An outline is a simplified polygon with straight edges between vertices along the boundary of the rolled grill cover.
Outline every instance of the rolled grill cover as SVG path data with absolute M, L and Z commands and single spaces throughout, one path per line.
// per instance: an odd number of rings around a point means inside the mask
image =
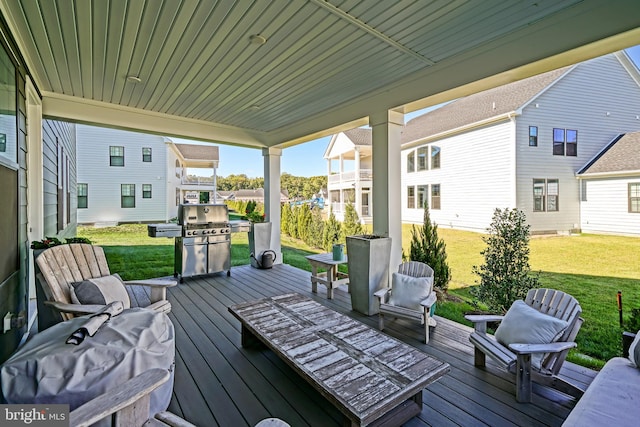
M 229 219 L 228 214 L 228 207 L 224 204 L 180 204 L 178 211 L 178 223 L 182 225 L 216 223 L 228 223 Z

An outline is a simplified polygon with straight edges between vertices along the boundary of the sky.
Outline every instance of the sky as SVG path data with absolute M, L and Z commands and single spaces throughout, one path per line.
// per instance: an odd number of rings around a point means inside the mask
M 329 136 L 288 148 L 284 149 L 281 160 L 281 172 L 303 177 L 326 175 L 327 171 L 327 162 L 323 157 L 331 137 Z M 244 174 L 251 178 L 263 176 L 263 157 L 260 149 L 242 148 L 219 144 L 220 160 L 217 175 L 225 177 L 232 174 Z M 625 50 L 627 53 L 640 69 L 640 45 Z M 426 113 L 427 109 L 405 114 L 405 122 L 418 115 Z M 188 140 L 173 138 L 175 142 L 194 143 Z

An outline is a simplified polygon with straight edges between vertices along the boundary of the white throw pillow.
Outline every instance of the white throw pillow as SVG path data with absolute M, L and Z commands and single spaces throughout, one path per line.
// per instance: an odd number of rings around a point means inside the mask
M 111 275 L 98 278 L 87 279 L 81 282 L 73 282 L 70 286 L 70 293 L 72 301 L 76 304 L 97 305 L 105 305 L 115 301 L 122 301 L 125 309 L 130 308 L 130 300 L 124 284 L 118 275 Z
M 521 300 L 517 300 L 512 305 L 506 314 L 495 333 L 495 337 L 497 341 L 508 347 L 509 344 L 519 343 L 528 344 L 545 344 L 554 342 L 560 338 L 568 326 L 568 322 L 542 313 L 531 307 Z M 531 365 L 540 370 L 543 354 L 532 354 Z
M 629 355 L 628 357 L 632 364 L 640 369 L 640 329 L 636 334 L 636 335 L 629 349 Z
M 433 277 L 414 277 L 394 272 L 392 275 L 392 290 L 389 304 L 411 309 L 418 310 L 422 309 L 420 302 L 427 298 L 432 291 Z

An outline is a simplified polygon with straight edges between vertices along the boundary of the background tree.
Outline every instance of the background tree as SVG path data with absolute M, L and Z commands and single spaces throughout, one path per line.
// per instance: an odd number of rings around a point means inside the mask
M 424 204 L 423 225 L 417 229 L 416 225 L 412 227 L 412 237 L 410 247 L 409 260 L 418 261 L 428 264 L 434 271 L 434 285 L 435 289 L 442 293 L 446 292 L 448 288 L 448 284 L 450 280 L 451 272 L 450 268 L 447 263 L 446 246 L 443 240 L 438 238 L 437 229 L 437 225 L 431 222 L 427 203 Z
M 315 206 L 311 211 L 311 222 L 309 228 L 309 243 L 312 247 L 319 248 L 323 248 L 323 237 L 325 222 L 322 217 L 322 213 L 318 206 Z
M 329 217 L 325 224 L 323 232 L 323 248 L 327 251 L 331 251 L 333 244 L 338 243 L 341 237 L 342 231 L 341 223 L 337 220 L 331 208 L 331 211 Z
M 347 203 L 345 207 L 345 211 L 344 220 L 342 224 L 343 236 L 341 240 L 345 240 L 346 236 L 359 235 L 364 234 L 363 228 L 358 215 L 354 206 L 352 203 Z
M 528 290 L 539 287 L 538 275 L 531 275 L 529 263 L 529 226 L 526 222 L 526 215 L 520 209 L 496 209 L 493 215 L 492 222 L 488 230 L 489 234 L 482 239 L 488 245 L 481 253 L 484 257 L 484 264 L 479 267 L 473 265 L 473 272 L 480 277 L 479 286 L 471 289 L 471 293 L 479 300 L 485 303 L 492 312 L 505 313 L 516 299 L 525 299 Z

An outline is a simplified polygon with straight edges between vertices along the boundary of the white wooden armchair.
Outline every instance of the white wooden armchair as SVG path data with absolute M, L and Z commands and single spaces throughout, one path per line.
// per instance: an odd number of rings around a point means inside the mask
M 46 299 L 45 304 L 58 312 L 62 320 L 68 320 L 76 315 L 93 314 L 105 307 L 102 305 L 73 303 L 69 287 L 74 283 L 111 276 L 107 261 L 102 247 L 88 244 L 69 244 L 56 246 L 46 249 L 35 259 L 39 270 L 38 277 Z M 149 279 L 124 282 L 129 299 L 128 305 L 132 307 L 146 307 L 153 310 L 168 313 L 171 309 L 171 305 L 167 299 L 166 294 L 167 287 L 175 286 L 177 281 L 160 279 Z M 145 292 L 144 287 L 150 287 L 150 292 Z
M 384 330 L 384 319 L 386 315 L 414 320 L 419 320 L 425 329 L 425 343 L 429 343 L 429 326 L 436 327 L 436 322 L 431 315 L 431 311 L 438 298 L 433 290 L 434 270 L 424 262 L 410 261 L 401 264 L 398 269 L 398 273 L 393 273 L 392 287 L 379 290 L 373 294 L 379 298 L 380 305 L 379 314 L 379 329 Z M 412 278 L 422 278 L 427 280 L 407 282 L 401 276 L 408 276 Z M 401 290 L 404 295 L 400 296 Z
M 129 380 L 116 389 L 99 396 L 77 408 L 70 413 L 70 427 L 82 427 L 89 426 L 107 417 L 112 416 L 112 427 L 170 426 L 175 427 L 195 427 L 194 425 L 172 413 L 166 411 L 156 414 L 153 418 L 149 419 L 150 405 L 150 393 L 170 379 L 170 375 L 168 371 L 161 369 L 151 369 Z
M 468 315 L 464 317 L 474 323 L 475 329 L 471 334 L 469 339 L 475 345 L 474 362 L 475 366 L 485 366 L 486 354 L 503 368 L 516 375 L 516 401 L 521 402 L 531 402 L 532 382 L 548 386 L 578 398 L 583 394 L 583 390 L 558 376 L 560 370 L 570 349 L 576 347 L 574 340 L 583 322 L 580 305 L 575 298 L 563 292 L 550 289 L 532 289 L 528 293 L 524 302 L 516 301 L 505 316 L 491 315 Z M 534 339 L 520 341 L 511 333 L 511 342 L 505 345 L 486 332 L 488 322 L 503 322 L 496 332 L 496 336 L 509 336 L 500 333 L 500 327 L 510 328 L 505 324 L 507 316 L 524 335 Z M 555 336 L 548 340 L 541 339 L 534 343 L 537 337 L 531 336 L 542 330 L 547 330 L 546 336 Z M 558 320 L 565 323 L 555 323 L 557 330 L 549 328 L 550 322 Z M 535 310 L 527 312 L 528 308 L 515 308 L 527 306 Z M 513 315 L 519 311 L 519 318 Z M 537 359 L 532 362 L 532 356 Z

